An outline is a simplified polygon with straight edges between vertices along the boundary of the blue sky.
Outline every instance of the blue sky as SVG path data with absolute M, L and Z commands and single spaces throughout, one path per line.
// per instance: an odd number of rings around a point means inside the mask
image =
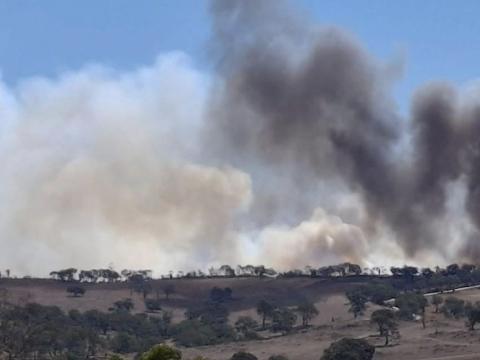
M 23 78 L 38 75 L 52 76 L 62 71 L 76 69 L 87 63 L 102 63 L 121 69 L 131 69 L 140 65 L 151 64 L 158 53 L 175 50 L 181 50 L 191 55 L 197 65 L 202 67 L 206 60 L 205 45 L 209 32 L 208 2 L 199 0 L 85 0 L 79 1 L 49 0 L 0 0 L 0 67 L 5 82 L 12 86 Z M 374 0 L 365 1 L 357 0 L 299 0 L 292 3 L 320 23 L 337 25 L 352 33 L 369 51 L 382 60 L 388 60 L 400 55 L 404 57 L 406 64 L 404 74 L 396 86 L 395 95 L 402 110 L 407 110 L 410 97 L 415 88 L 431 80 L 447 80 L 459 85 L 478 78 L 480 65 L 480 46 L 478 46 L 480 1 L 464 0 L 458 2 L 451 0 L 408 0 L 396 1 Z

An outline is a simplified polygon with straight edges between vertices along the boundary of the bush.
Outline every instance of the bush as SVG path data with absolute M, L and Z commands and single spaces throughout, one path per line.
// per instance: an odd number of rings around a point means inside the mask
M 423 311 L 428 302 L 425 297 L 421 294 L 410 293 L 406 293 L 398 296 L 395 300 L 395 305 L 400 309 L 399 314 L 400 318 L 407 320 L 412 320 L 414 315 L 423 314 Z
M 66 292 L 74 296 L 75 297 L 83 296 L 84 295 L 86 291 L 83 287 L 77 285 L 75 286 L 69 286 L 66 288 Z
M 152 348 L 147 352 L 143 354 L 140 358 L 140 360 L 181 360 L 182 356 L 180 351 L 174 348 L 167 345 L 161 344 L 163 345 L 157 345 Z
M 449 297 L 445 299 L 444 304 L 441 309 L 442 313 L 447 317 L 452 317 L 456 319 L 458 319 L 464 315 L 465 309 L 465 302 L 462 300 L 452 296 L 449 296 Z
M 198 320 L 185 320 L 180 323 L 174 327 L 173 332 L 174 339 L 177 344 L 185 346 L 190 347 L 214 344 L 218 342 L 217 337 L 214 331 L 211 326 L 207 325 Z
M 375 352 L 375 347 L 369 344 L 366 340 L 358 339 L 345 338 L 331 344 L 324 352 L 320 360 L 371 360 Z
M 111 355 L 108 360 L 123 360 L 125 359 L 120 356 L 115 354 L 113 355 Z
M 160 300 L 156 299 L 150 299 L 148 298 L 144 301 L 146 309 L 151 312 L 158 311 L 162 310 L 161 309 L 161 304 Z
M 285 331 L 287 332 L 291 330 L 295 324 L 297 319 L 297 315 L 294 312 L 287 308 L 280 308 L 273 311 L 272 322 L 272 327 L 274 331 Z
M 243 338 L 248 339 L 257 339 L 258 337 L 256 330 L 257 326 L 258 328 L 258 324 L 255 320 L 248 316 L 241 316 L 235 323 L 235 327 L 237 331 L 237 332 L 241 334 Z
M 136 337 L 124 332 L 120 332 L 115 335 L 111 341 L 110 346 L 112 351 L 118 353 L 124 354 L 131 353 L 139 351 L 139 345 Z
M 254 355 L 250 353 L 242 351 L 236 353 L 229 359 L 232 360 L 258 360 L 258 358 Z

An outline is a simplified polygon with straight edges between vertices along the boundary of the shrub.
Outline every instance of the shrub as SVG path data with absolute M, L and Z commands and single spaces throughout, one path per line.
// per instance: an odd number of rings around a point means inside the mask
M 258 338 L 258 336 L 255 330 L 258 326 L 258 324 L 255 320 L 248 316 L 241 316 L 235 323 L 235 327 L 237 331 L 237 332 L 241 334 L 243 338 L 248 339 L 254 339 Z
M 444 304 L 441 309 L 442 313 L 447 317 L 454 317 L 455 319 L 459 319 L 460 317 L 464 315 L 465 309 L 465 302 L 462 300 L 452 296 L 449 296 L 449 297 L 445 299 Z
M 331 344 L 324 352 L 320 360 L 371 360 L 375 352 L 375 347 L 369 344 L 366 340 L 358 339 L 345 338 Z
M 198 346 L 214 344 L 218 342 L 217 336 L 211 326 L 205 324 L 198 320 L 185 320 L 180 323 L 174 327 L 173 331 L 173 335 L 176 342 L 181 345 L 188 347 Z
M 424 309 L 428 302 L 425 297 L 421 294 L 410 293 L 406 293 L 398 296 L 395 301 L 395 305 L 400 309 L 399 316 L 403 319 L 408 320 L 412 320 L 413 315 L 423 314 Z
M 147 298 L 144 302 L 145 304 L 146 309 L 151 312 L 158 311 L 162 310 L 161 309 L 161 304 L 160 300 Z
M 296 314 L 288 308 L 280 308 L 273 311 L 272 322 L 272 327 L 274 331 L 284 331 L 288 332 L 292 329 L 296 322 L 297 318 Z
M 123 360 L 125 359 L 120 356 L 115 354 L 113 356 L 112 354 L 109 358 L 109 360 Z
M 140 358 L 140 360 L 181 360 L 182 356 L 180 351 L 174 348 L 167 345 L 161 344 L 163 345 L 157 345 L 152 348 L 147 352 L 143 354 Z
M 232 360 L 258 360 L 258 358 L 254 355 L 250 353 L 242 351 L 236 353 L 229 359 Z
M 72 295 L 73 297 L 77 297 L 82 296 L 84 295 L 86 291 L 83 287 L 76 285 L 73 286 L 69 286 L 66 288 L 66 292 Z
M 112 339 L 110 344 L 111 350 L 117 353 L 125 354 L 139 351 L 139 345 L 136 337 L 124 332 L 119 332 Z

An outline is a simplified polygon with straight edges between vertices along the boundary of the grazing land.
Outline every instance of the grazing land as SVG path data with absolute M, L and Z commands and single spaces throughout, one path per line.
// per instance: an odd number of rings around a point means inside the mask
M 480 330 L 469 330 L 465 325 L 465 318 L 446 317 L 442 312 L 435 312 L 434 305 L 426 306 L 424 329 L 420 320 L 399 321 L 397 330 L 387 347 L 383 345 L 383 337 L 379 336 L 377 328 L 370 322 L 372 311 L 390 307 L 368 303 L 364 313 L 355 318 L 349 310 L 349 301 L 345 295 L 350 290 L 371 282 L 370 277 L 346 279 L 324 279 L 300 277 L 296 278 L 222 278 L 150 280 L 152 291 L 145 297 L 158 299 L 161 309 L 170 313 L 172 325 L 184 321 L 186 311 L 208 298 L 212 288 L 228 288 L 232 290 L 231 300 L 224 303 L 228 310 L 228 323 L 233 327 L 241 317 L 249 317 L 259 322 L 261 318 L 257 312 L 257 303 L 262 300 L 267 300 L 279 306 L 292 309 L 307 298 L 318 310 L 318 316 L 313 317 L 307 326 L 301 326 L 297 321 L 289 332 L 258 329 L 258 337 L 254 339 L 243 339 L 205 346 L 189 346 L 175 345 L 182 351 L 184 359 L 192 359 L 200 355 L 212 360 L 229 359 L 235 352 L 246 351 L 252 353 L 261 360 L 266 360 L 273 354 L 285 355 L 289 359 L 318 360 L 331 343 L 345 337 L 364 339 L 376 346 L 375 359 L 404 360 L 430 360 L 477 359 L 480 352 Z M 75 310 L 83 313 L 92 310 L 110 312 L 115 301 L 130 298 L 133 302 L 132 314 L 148 312 L 143 295 L 134 291 L 128 282 L 81 284 L 85 289 L 84 296 L 70 296 L 65 290 L 71 285 L 67 282 L 43 279 L 1 279 L 0 284 L 3 301 L 19 306 L 35 303 L 47 306 L 57 306 L 66 313 Z M 439 295 L 444 301 L 451 296 L 473 304 L 480 300 L 480 289 L 473 288 L 451 293 L 444 292 Z M 162 293 L 154 290 L 165 288 L 166 284 L 173 285 L 175 291 L 167 297 Z M 124 353 L 124 358 L 133 358 L 135 354 Z M 165 339 L 167 343 L 174 344 L 173 339 Z M 426 294 L 430 303 L 433 295 Z M 375 282 L 383 281 L 378 277 Z

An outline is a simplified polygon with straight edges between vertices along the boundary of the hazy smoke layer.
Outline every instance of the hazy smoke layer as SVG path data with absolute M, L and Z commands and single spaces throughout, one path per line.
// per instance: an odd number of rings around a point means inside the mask
M 14 88 L 0 85 L 0 216 L 1 266 L 22 273 L 42 273 L 65 266 L 92 267 L 105 266 L 151 268 L 159 272 L 177 269 L 187 270 L 225 263 L 261 263 L 281 269 L 350 261 L 364 264 L 412 261 L 441 262 L 473 259 L 480 254 L 480 98 L 478 90 L 460 92 L 446 84 L 430 84 L 416 93 L 408 120 L 398 115 L 390 95 L 388 71 L 340 29 L 318 27 L 277 1 L 215 1 L 211 3 L 213 31 L 211 51 L 214 71 L 206 74 L 196 70 L 180 52 L 162 56 L 151 66 L 124 74 L 101 67 L 90 67 L 52 79 L 27 79 Z

